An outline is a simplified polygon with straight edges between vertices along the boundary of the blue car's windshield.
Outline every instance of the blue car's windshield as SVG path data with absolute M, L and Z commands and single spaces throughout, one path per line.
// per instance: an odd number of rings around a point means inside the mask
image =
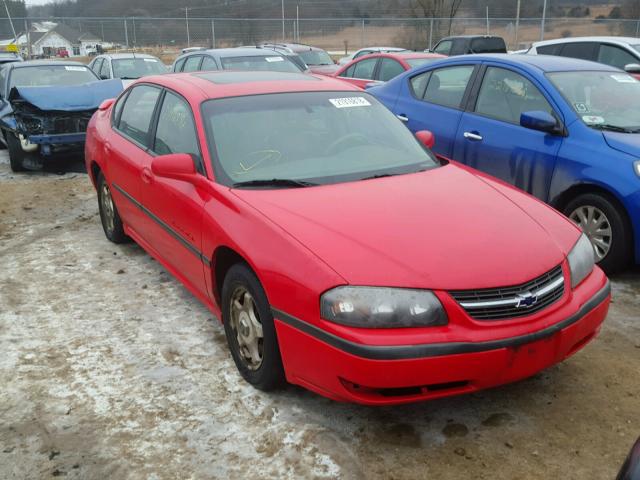
M 640 82 L 633 77 L 623 72 L 607 71 L 575 71 L 573 72 L 560 72 L 547 74 L 549 78 L 562 94 L 585 124 L 592 128 L 604 130 L 612 130 L 633 133 L 640 132 Z

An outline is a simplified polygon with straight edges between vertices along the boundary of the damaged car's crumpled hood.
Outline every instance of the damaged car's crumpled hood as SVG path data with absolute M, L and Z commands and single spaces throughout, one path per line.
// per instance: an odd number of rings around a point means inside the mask
M 20 100 L 29 103 L 40 110 L 61 111 L 77 111 L 96 110 L 105 99 L 117 97 L 123 91 L 123 82 L 119 79 L 97 81 L 79 85 L 67 86 L 25 86 L 12 88 L 9 97 L 10 101 Z

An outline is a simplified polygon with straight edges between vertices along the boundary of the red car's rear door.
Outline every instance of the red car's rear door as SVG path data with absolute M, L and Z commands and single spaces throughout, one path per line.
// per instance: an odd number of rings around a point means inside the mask
M 139 207 L 142 194 L 142 170 L 150 165 L 151 157 L 148 152 L 149 138 L 149 130 L 161 89 L 147 85 L 140 85 L 133 88 L 125 99 L 121 111 L 117 111 L 113 126 L 114 132 L 105 142 L 103 146 L 107 161 L 108 176 L 119 213 L 127 227 L 139 234 L 143 224 L 146 220 L 144 213 Z
M 142 201 L 149 214 L 143 228 L 143 236 L 148 239 L 152 247 L 173 270 L 175 274 L 203 295 L 207 296 L 203 265 L 209 261 L 202 253 L 202 225 L 203 207 L 207 194 L 191 182 L 155 176 L 149 167 L 143 170 Z M 197 170 L 203 175 L 205 171 L 202 164 L 202 157 L 192 111 L 186 100 L 173 92 L 165 91 L 159 108 L 150 153 L 155 156 L 177 153 L 187 153 L 192 156 Z

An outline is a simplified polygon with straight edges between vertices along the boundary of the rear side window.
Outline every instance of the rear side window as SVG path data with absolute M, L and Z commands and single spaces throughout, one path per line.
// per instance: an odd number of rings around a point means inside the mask
M 205 56 L 202 61 L 201 65 L 200 70 L 205 71 L 209 71 L 218 70 L 217 64 L 213 58 L 208 56 Z
M 186 59 L 182 72 L 193 72 L 198 71 L 200 63 L 202 56 L 197 55 L 199 56 L 191 56 Z
M 560 49 L 561 51 L 562 44 L 556 44 L 554 45 L 548 45 L 537 47 L 536 46 L 536 50 L 537 54 L 548 55 L 559 55 Z
M 564 44 L 560 52 L 561 56 L 581 59 L 588 60 L 595 60 L 596 56 L 596 51 L 598 44 L 591 42 L 577 42 L 573 43 L 568 43 Z
M 145 85 L 133 87 L 124 103 L 118 125 L 118 130 L 136 142 L 148 148 L 148 134 L 155 107 L 160 93 L 160 89 Z
M 378 59 L 376 58 L 371 58 L 369 59 L 362 60 L 355 65 L 355 69 L 353 75 L 354 78 L 363 79 L 373 79 L 375 69 Z
M 426 72 L 415 76 L 410 79 L 410 85 L 414 95 L 421 100 L 423 98 L 431 73 L 432 72 Z
M 601 44 L 599 50 L 598 59 L 597 57 L 598 62 L 613 66 L 622 69 L 624 69 L 626 65 L 634 63 L 640 63 L 638 59 L 620 47 L 606 44 Z
M 378 75 L 378 79 L 385 82 L 391 79 L 404 72 L 404 67 L 400 63 L 395 60 L 388 58 L 382 58 L 381 62 Z
M 469 81 L 474 70 L 474 66 L 458 66 L 439 69 L 432 72 L 424 96 L 424 100 L 433 103 L 449 107 L 459 108 L 460 106 Z
M 471 45 L 471 51 L 474 53 L 507 53 L 506 45 L 503 39 L 494 37 L 492 38 L 477 38 L 472 40 Z
M 455 41 L 454 39 L 449 55 L 453 56 L 466 54 L 469 53 L 468 50 L 467 40 L 465 39 L 456 39 Z
M 446 41 L 442 41 L 435 47 L 434 52 L 440 54 L 445 55 L 449 55 L 451 50 L 452 44 L 453 42 L 449 40 L 444 40 Z
M 177 60 L 174 66 L 174 72 L 181 72 L 186 59 L 184 58 Z

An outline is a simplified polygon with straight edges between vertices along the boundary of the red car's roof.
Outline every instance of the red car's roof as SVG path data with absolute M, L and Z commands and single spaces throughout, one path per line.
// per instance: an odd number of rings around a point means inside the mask
M 356 87 L 331 77 L 298 73 L 229 71 L 220 72 L 201 72 L 169 74 L 146 77 L 140 81 L 165 86 L 189 96 L 189 91 L 193 92 L 194 87 L 206 98 L 222 98 L 226 97 L 272 93 L 318 91 L 362 91 Z

